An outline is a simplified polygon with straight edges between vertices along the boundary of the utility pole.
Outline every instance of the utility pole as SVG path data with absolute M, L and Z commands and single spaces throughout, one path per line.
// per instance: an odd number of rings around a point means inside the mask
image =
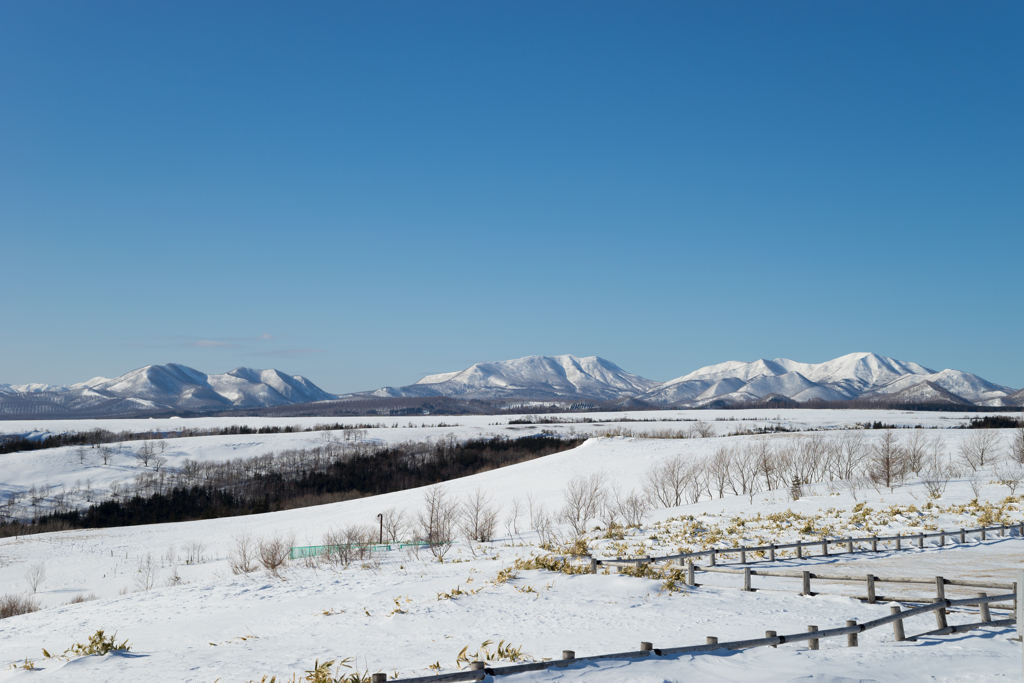
M 383 517 L 382 513 L 378 513 L 377 517 L 378 517 L 380 524 L 380 532 L 379 543 L 383 545 Z

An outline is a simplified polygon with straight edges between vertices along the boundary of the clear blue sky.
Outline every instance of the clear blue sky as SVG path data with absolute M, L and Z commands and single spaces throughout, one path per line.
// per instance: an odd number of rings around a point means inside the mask
M 0 9 L 0 382 L 70 382 L 119 374 L 150 363 L 179 362 L 213 373 L 244 365 L 304 374 L 327 390 L 345 391 L 411 383 L 424 374 L 532 354 L 600 355 L 640 375 L 664 381 L 709 363 L 782 356 L 813 363 L 854 351 L 873 351 L 937 368 L 954 367 L 1018 389 L 1024 385 L 1021 340 L 1024 335 L 1024 2 L 336 2 L 3 2 Z

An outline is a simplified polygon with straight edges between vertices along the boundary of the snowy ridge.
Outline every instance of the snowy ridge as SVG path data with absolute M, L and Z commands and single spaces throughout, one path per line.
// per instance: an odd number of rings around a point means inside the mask
M 542 399 L 547 398 L 587 398 L 601 400 L 611 400 L 637 396 L 657 386 L 657 382 L 626 372 L 610 361 L 594 356 L 580 358 L 572 355 L 530 356 L 514 360 L 478 363 L 463 371 L 428 376 L 409 386 L 398 388 L 384 388 L 372 393 L 376 396 L 448 396 L 485 399 L 518 398 Z
M 0 385 L 0 416 L 30 415 L 39 416 L 80 415 L 99 416 L 139 413 L 186 411 L 203 411 L 266 407 L 332 399 L 333 395 L 326 393 L 304 377 L 287 375 L 275 369 L 266 370 L 239 368 L 223 374 L 209 375 L 180 364 L 146 366 L 113 379 L 98 377 L 85 382 L 68 386 L 34 385 Z
M 475 364 L 466 370 L 430 375 L 407 387 L 387 387 L 361 395 L 380 397 L 418 397 L 445 396 L 485 400 L 515 399 L 612 401 L 634 399 L 655 405 L 681 407 L 745 403 L 778 396 L 800 402 L 875 399 L 879 402 L 948 403 L 1003 405 L 1014 389 L 994 384 L 970 373 L 948 369 L 937 372 L 916 363 L 864 352 L 848 354 L 819 364 L 803 363 L 783 358 L 761 359 L 752 362 L 732 361 L 704 367 L 667 382 L 657 382 L 629 373 L 599 357 L 551 356 L 531 356 L 513 360 Z

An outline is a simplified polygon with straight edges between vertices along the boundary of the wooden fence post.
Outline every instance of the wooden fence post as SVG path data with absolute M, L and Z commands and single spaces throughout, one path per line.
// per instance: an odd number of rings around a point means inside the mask
M 873 552 L 877 552 L 877 540 L 878 542 L 877 536 L 873 536 L 871 540 L 871 551 Z
M 981 530 L 981 540 L 983 541 L 987 540 L 987 537 L 986 528 L 983 527 Z
M 773 630 L 768 630 L 765 632 L 766 638 L 772 638 L 777 637 L 777 632 Z M 777 648 L 777 644 L 774 644 L 770 646 L 774 648 L 778 649 Z
M 747 563 L 746 558 L 746 553 L 745 549 L 741 549 L 740 552 L 740 562 L 741 564 L 745 564 Z
M 810 650 L 819 650 L 819 639 L 813 638 L 808 641 Z M 814 625 L 809 625 L 806 630 L 810 633 L 819 631 L 818 626 Z
M 999 537 L 1005 537 L 1006 526 L 1005 523 L 1001 525 L 999 531 Z
M 706 639 L 706 644 L 712 645 L 718 643 L 718 638 L 714 636 L 707 636 Z
M 640 645 L 640 651 L 644 652 L 648 652 L 653 650 L 653 645 L 649 642 L 643 641 Z
M 924 534 L 921 534 L 917 536 L 918 546 L 919 549 L 923 549 L 924 545 Z
M 867 595 L 869 604 L 876 604 L 875 585 L 875 577 L 871 574 L 867 574 Z
M 981 619 L 984 622 L 991 622 L 991 615 L 988 603 L 980 603 L 979 607 Z M 979 593 L 979 597 L 983 598 L 987 598 L 987 593 L 983 592 Z
M 847 543 L 847 552 L 852 554 L 853 552 L 853 543 L 852 539 L 848 539 L 846 545 Z
M 769 549 L 769 561 L 771 562 L 775 562 L 776 558 L 775 554 L 776 550 L 775 546 L 776 545 L 772 544 Z
M 371 676 L 371 683 L 386 683 L 387 679 L 387 673 L 372 673 Z
M 855 631 L 854 633 L 847 634 L 847 647 L 858 647 L 858 635 Z M 846 620 L 846 626 L 848 627 L 857 626 L 857 620 Z
M 591 574 L 597 574 L 598 568 L 598 562 L 596 558 L 592 557 L 590 559 L 590 570 Z
M 935 610 L 935 614 L 937 626 L 940 629 L 947 628 L 948 624 L 946 618 L 944 606 Z M 936 602 L 945 602 L 944 587 L 944 579 L 940 576 L 935 577 L 936 587 L 936 594 L 937 592 Z
M 562 660 L 570 660 L 575 658 L 575 652 L 571 650 L 562 650 Z
M 687 586 L 695 586 L 695 570 L 693 560 L 688 558 L 687 563 Z
M 944 531 L 944 529 L 940 534 L 940 539 L 939 546 L 942 547 L 945 545 L 945 539 L 946 535 Z
M 895 542 L 895 547 L 896 551 L 901 550 L 901 537 L 897 535 Z
M 709 556 L 709 563 L 711 567 L 716 566 L 716 560 L 717 550 L 713 549 L 712 549 Z
M 829 552 L 828 551 L 828 545 L 827 541 L 823 541 L 821 544 L 822 555 L 824 556 L 828 556 Z
M 796 550 L 797 554 L 797 559 L 802 558 L 802 541 L 798 541 L 797 544 Z
M 905 635 L 902 618 L 893 622 L 894 638 L 897 642 L 904 641 L 905 639 Z M 890 613 L 894 615 L 901 613 L 901 607 L 897 605 L 890 607 Z
M 960 530 L 960 543 L 963 544 L 966 542 L 966 538 L 965 531 L 962 527 Z
M 751 570 L 748 566 L 743 569 L 743 591 L 750 592 L 751 590 Z
M 468 668 L 471 670 L 481 670 L 485 669 L 486 665 L 483 661 L 475 661 L 470 663 Z
M 809 596 L 811 595 L 811 583 L 810 585 L 811 577 L 811 571 L 803 571 L 802 579 L 803 583 L 802 595 Z

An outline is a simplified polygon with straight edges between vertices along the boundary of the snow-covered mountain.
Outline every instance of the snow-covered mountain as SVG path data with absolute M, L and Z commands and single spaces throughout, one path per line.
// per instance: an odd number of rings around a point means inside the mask
M 506 399 L 559 400 L 583 398 L 602 401 L 639 396 L 660 384 L 624 371 L 613 363 L 595 356 L 581 358 L 570 355 L 553 356 L 530 356 L 514 360 L 480 363 L 462 371 L 427 376 L 412 385 L 399 388 L 387 387 L 371 393 L 376 397 L 407 397 L 446 396 L 473 399 Z
M 180 364 L 149 365 L 113 379 L 98 377 L 82 383 L 65 386 L 41 385 L 0 385 L 0 416 L 101 416 L 156 412 L 228 410 L 235 408 L 259 408 L 332 399 L 333 395 L 323 391 L 304 377 L 287 375 L 275 369 L 262 370 L 241 367 L 224 374 L 209 375 Z
M 632 399 L 663 406 L 695 406 L 737 404 L 778 396 L 802 402 L 814 400 L 839 401 L 870 398 L 877 402 L 975 404 L 1000 405 L 1014 390 L 988 382 L 974 374 L 953 370 L 935 371 L 913 362 L 900 361 L 873 353 L 854 353 L 813 365 L 782 358 L 749 362 L 732 361 L 699 369 L 667 382 L 652 381 L 630 373 L 599 357 L 533 356 L 512 360 L 477 364 L 465 370 L 427 376 L 414 384 L 398 388 L 388 387 L 361 395 L 380 397 L 420 397 L 441 396 L 487 400 L 572 400 L 613 401 Z
M 823 363 L 807 364 L 781 358 L 748 362 L 729 362 L 703 368 L 663 384 L 638 398 L 652 403 L 671 405 L 704 405 L 713 401 L 729 403 L 760 400 L 772 395 L 785 397 L 801 402 L 817 399 L 831 401 L 870 398 L 908 402 L 954 402 L 988 404 L 1000 400 L 1014 391 L 1010 388 L 993 384 L 973 374 L 949 369 L 937 372 L 915 363 L 900 361 L 873 353 L 852 353 Z

